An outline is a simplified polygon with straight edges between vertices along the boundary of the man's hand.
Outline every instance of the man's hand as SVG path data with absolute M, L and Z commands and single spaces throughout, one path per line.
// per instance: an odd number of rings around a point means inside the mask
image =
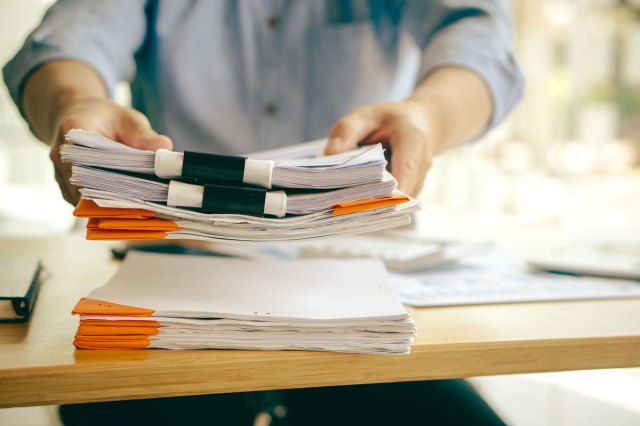
M 59 150 L 64 141 L 65 133 L 74 128 L 97 132 L 109 138 L 135 148 L 153 150 L 161 148 L 172 149 L 172 144 L 168 137 L 160 135 L 153 131 L 147 118 L 136 110 L 118 105 L 109 99 L 107 90 L 101 78 L 94 69 L 83 63 L 71 60 L 60 60 L 47 63 L 34 72 L 26 81 L 22 101 L 25 114 L 33 131 L 38 138 L 51 146 L 50 156 L 54 164 L 56 179 L 66 200 L 75 206 L 79 199 L 78 189 L 70 184 L 71 165 L 61 163 Z
M 486 127 L 492 113 L 492 100 L 488 88 L 478 75 L 466 69 L 454 67 L 443 67 L 433 72 L 423 80 L 411 96 L 404 101 L 369 105 L 358 108 L 340 120 L 333 126 L 325 152 L 330 155 L 354 148 L 359 144 L 383 142 L 388 145 L 391 151 L 391 172 L 398 181 L 399 189 L 412 196 L 417 196 L 422 188 L 427 173 L 431 167 L 434 156 L 443 152 L 468 140 Z
M 391 150 L 391 172 L 398 181 L 400 190 L 414 197 L 421 191 L 426 175 L 432 164 L 432 160 L 437 151 L 436 144 L 441 138 L 437 111 L 417 102 L 408 100 L 402 102 L 375 104 L 358 108 L 334 124 L 326 150 L 326 154 L 334 154 L 355 148 L 360 142 L 364 144 L 382 142 L 387 144 Z
M 56 179 L 64 197 L 69 203 L 76 205 L 80 197 L 77 187 L 70 184 L 71 168 L 70 164 L 62 163 L 60 157 L 60 147 L 64 142 L 64 136 L 70 130 L 76 128 L 97 132 L 106 137 L 137 149 L 154 150 L 161 148 L 172 149 L 172 141 L 166 136 L 160 135 L 152 129 L 148 120 L 144 115 L 134 109 L 120 106 L 107 99 L 94 99 L 75 102 L 60 112 L 58 120 L 55 126 L 55 131 L 51 146 L 50 157 L 54 166 Z

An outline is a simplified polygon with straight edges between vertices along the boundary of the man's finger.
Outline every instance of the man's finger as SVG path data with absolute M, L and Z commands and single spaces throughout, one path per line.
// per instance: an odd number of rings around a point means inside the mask
M 75 206 L 79 197 L 79 193 L 77 188 L 70 184 L 69 179 L 71 175 L 71 164 L 62 163 L 59 153 L 60 146 L 65 142 L 61 132 L 56 138 L 51 147 L 49 155 L 53 165 L 56 180 L 63 196 L 65 200 Z
M 173 144 L 170 138 L 164 135 L 161 135 L 152 130 L 149 133 L 138 139 L 138 143 L 139 149 L 152 150 L 154 151 L 161 148 L 171 150 L 173 149 Z
M 61 190 L 64 199 L 75 207 L 80 197 L 78 189 L 73 186 L 69 183 L 68 177 L 58 168 L 54 166 L 55 176 L 56 180 Z
M 379 123 L 375 108 L 361 108 L 355 110 L 334 124 L 331 133 L 329 137 L 329 141 L 325 149 L 325 154 L 329 155 L 343 152 L 356 147 L 359 142 L 366 139 L 371 133 L 378 129 Z
M 154 151 L 161 148 L 168 149 L 172 149 L 173 145 L 171 140 L 167 136 L 161 135 L 154 131 L 145 117 L 132 111 L 127 111 L 122 119 L 121 125 L 118 134 L 118 141 L 134 148 Z
M 391 172 L 398 182 L 398 189 L 412 196 L 416 196 L 419 191 L 422 187 L 422 181 L 424 180 L 427 170 L 430 166 L 427 158 L 423 158 L 427 155 L 422 152 L 421 145 L 417 137 L 414 132 L 400 130 L 390 137 L 390 142 L 393 149 L 393 153 L 391 157 Z

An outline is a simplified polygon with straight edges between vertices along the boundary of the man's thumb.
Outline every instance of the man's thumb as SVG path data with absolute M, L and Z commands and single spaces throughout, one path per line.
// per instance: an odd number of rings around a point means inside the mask
M 354 148 L 372 132 L 376 130 L 377 124 L 366 110 L 357 109 L 346 116 L 334 124 L 332 128 L 328 143 L 325 149 L 325 154 L 330 155 L 346 151 Z
M 160 135 L 152 129 L 148 120 L 141 114 L 133 114 L 125 119 L 118 140 L 123 143 L 134 148 L 145 150 L 150 150 L 154 151 L 162 148 L 171 150 L 173 146 L 171 139 L 164 135 Z
M 149 129 L 149 131 L 143 136 L 138 139 L 139 149 L 148 150 L 154 151 L 162 148 L 170 150 L 174 149 L 173 148 L 173 144 L 170 138 L 164 135 L 157 134 L 153 129 Z

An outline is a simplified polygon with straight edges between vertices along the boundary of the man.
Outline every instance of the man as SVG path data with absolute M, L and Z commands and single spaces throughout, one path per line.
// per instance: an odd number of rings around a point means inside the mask
M 336 0 L 297 2 L 286 0 L 193 1 L 167 0 L 62 0 L 54 4 L 14 58 L 4 67 L 4 76 L 13 99 L 39 139 L 51 145 L 51 156 L 62 193 L 71 204 L 78 200 L 78 191 L 68 183 L 69 166 L 61 164 L 58 149 L 66 132 L 72 128 L 94 130 L 130 146 L 147 149 L 170 148 L 241 154 L 328 136 L 327 154 L 349 150 L 359 143 L 383 141 L 392 149 L 391 168 L 402 190 L 417 196 L 435 155 L 480 135 L 503 119 L 522 95 L 522 77 L 510 54 L 511 33 L 506 2 L 497 0 Z M 290 393 L 285 398 L 301 406 L 316 398 L 336 404 L 341 395 L 367 395 L 373 404 L 387 387 Z M 117 81 L 131 81 L 133 108 L 118 106 L 110 99 Z M 420 394 L 400 399 L 411 403 L 444 386 L 436 382 L 411 385 Z M 438 404 L 433 405 L 431 415 L 437 417 Z M 405 390 L 397 395 L 407 395 L 409 387 L 392 387 Z M 407 414 L 398 408 L 398 417 Z

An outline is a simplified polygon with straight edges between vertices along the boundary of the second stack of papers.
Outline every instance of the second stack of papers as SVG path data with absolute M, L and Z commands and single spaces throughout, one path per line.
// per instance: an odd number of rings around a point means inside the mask
M 401 354 L 408 353 L 416 331 L 415 324 L 391 290 L 383 264 L 376 260 L 303 260 L 299 261 L 223 259 L 206 257 L 140 253 L 132 252 L 127 257 L 118 273 L 105 285 L 93 291 L 76 305 L 74 313 L 80 315 L 80 323 L 74 343 L 76 347 L 93 349 L 140 348 L 190 349 L 274 349 Z

